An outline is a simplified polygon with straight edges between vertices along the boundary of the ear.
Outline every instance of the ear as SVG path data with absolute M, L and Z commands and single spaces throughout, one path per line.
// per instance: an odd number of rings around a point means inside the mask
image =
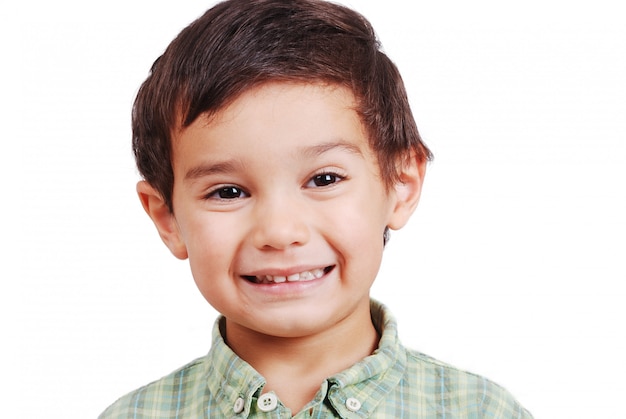
M 140 181 L 137 185 L 137 192 L 144 209 L 155 225 L 161 238 L 167 247 L 169 248 L 173 255 L 180 259 L 185 259 L 188 257 L 187 250 L 185 245 L 176 220 L 173 214 L 158 191 L 145 181 Z
M 393 187 L 392 193 L 395 194 L 395 205 L 393 209 L 388 223 L 388 227 L 395 230 L 399 229 L 405 225 L 416 208 L 420 198 L 426 167 L 427 160 L 419 158 L 413 151 L 410 156 L 400 164 L 402 164 L 399 179 Z

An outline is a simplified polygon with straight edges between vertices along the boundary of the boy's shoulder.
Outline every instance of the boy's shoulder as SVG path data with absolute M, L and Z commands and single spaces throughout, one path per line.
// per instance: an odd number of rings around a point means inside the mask
M 166 411 L 175 412 L 180 411 L 183 406 L 185 410 L 193 410 L 196 404 L 201 404 L 202 397 L 186 397 L 186 395 L 196 393 L 192 389 L 197 388 L 202 378 L 206 376 L 207 359 L 205 355 L 192 361 L 163 377 L 139 388 L 121 397 L 111 405 L 100 415 L 98 419 L 105 419 L 135 417 L 139 418 L 148 417 L 155 417 L 154 413 Z
M 395 368 L 403 371 L 396 377 L 397 385 L 386 395 L 385 402 L 388 406 L 402 406 L 402 413 L 410 412 L 409 417 L 440 417 L 444 415 L 449 418 L 484 417 L 511 418 L 533 418 L 505 388 L 482 376 L 459 368 L 418 351 L 406 347 L 400 342 L 396 320 L 387 308 L 376 301 L 372 301 L 371 310 L 373 322 L 381 333 L 381 344 L 379 349 L 393 353 Z
M 407 357 L 405 379 L 408 380 L 407 386 L 414 389 L 418 389 L 422 396 L 426 395 L 427 404 L 434 405 L 440 404 L 440 410 L 447 413 L 449 417 L 458 417 L 453 414 L 459 412 L 476 411 L 482 417 L 513 418 L 532 418 L 531 414 L 518 402 L 510 392 L 500 385 L 482 376 L 454 366 L 415 350 L 405 349 Z

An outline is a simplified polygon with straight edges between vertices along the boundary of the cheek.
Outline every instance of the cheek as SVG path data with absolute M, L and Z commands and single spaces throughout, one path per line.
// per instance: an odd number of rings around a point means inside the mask
M 231 261 L 234 257 L 234 247 L 228 240 L 228 234 L 225 239 L 224 231 L 217 228 L 213 229 L 203 225 L 202 230 L 197 230 L 195 239 L 189 253 L 189 264 L 192 276 L 197 288 L 206 301 L 215 309 L 223 313 L 228 309 L 229 304 L 235 304 L 230 300 L 236 293 L 235 285 L 231 279 L 232 267 Z
M 213 215 L 201 214 L 189 220 L 191 221 L 184 226 L 184 238 L 186 243 L 189 256 L 189 263 L 196 282 L 204 282 L 212 275 L 218 272 L 222 272 L 229 267 L 229 263 L 233 256 L 234 238 L 237 234 L 230 225 L 222 220 L 223 217 Z
M 368 271 L 377 270 L 382 259 L 383 245 L 383 234 L 385 226 L 385 219 L 379 208 L 364 205 L 344 205 L 336 211 L 334 217 L 327 218 L 334 221 L 328 225 L 326 230 L 332 245 L 344 259 L 350 270 Z
M 339 203 L 334 210 L 333 215 L 329 215 L 329 219 L 334 219 L 335 228 L 342 232 L 346 238 L 350 237 L 352 242 L 358 246 L 365 243 L 370 243 L 372 240 L 378 243 L 379 239 L 382 244 L 383 233 L 388 219 L 389 211 L 387 201 L 380 195 L 363 193 L 356 196 L 355 199 L 346 199 Z

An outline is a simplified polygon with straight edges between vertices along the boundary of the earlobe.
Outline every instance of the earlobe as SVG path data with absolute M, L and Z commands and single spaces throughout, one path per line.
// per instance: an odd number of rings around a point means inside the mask
M 416 208 L 420 198 L 426 167 L 427 161 L 418 157 L 415 153 L 411 153 L 411 156 L 407 160 L 403 162 L 398 182 L 394 185 L 395 201 L 395 205 L 388 224 L 388 227 L 395 230 L 399 229 L 405 225 Z
M 165 244 L 170 250 L 174 256 L 180 259 L 185 259 L 188 257 L 187 250 L 174 215 L 169 208 L 158 191 L 145 181 L 140 181 L 137 185 L 137 192 L 144 209 L 155 225 L 161 238 Z

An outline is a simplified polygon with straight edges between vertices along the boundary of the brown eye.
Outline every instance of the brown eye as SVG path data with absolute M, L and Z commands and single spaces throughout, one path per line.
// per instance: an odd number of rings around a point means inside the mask
M 247 196 L 244 190 L 238 187 L 229 185 L 230 186 L 224 186 L 220 187 L 209 193 L 206 197 L 207 198 L 217 199 L 222 200 L 230 200 L 242 198 Z
M 327 186 L 331 184 L 336 183 L 339 179 L 337 175 L 329 173 L 325 173 L 318 175 L 314 176 L 312 180 L 315 186 L 320 187 Z
M 308 182 L 306 186 L 308 188 L 325 188 L 343 181 L 346 180 L 346 176 L 338 174 L 332 171 L 325 172 L 321 172 L 313 176 Z
M 227 187 L 222 188 L 216 192 L 221 199 L 233 199 L 241 197 L 243 193 L 240 189 L 236 187 L 229 186 Z

